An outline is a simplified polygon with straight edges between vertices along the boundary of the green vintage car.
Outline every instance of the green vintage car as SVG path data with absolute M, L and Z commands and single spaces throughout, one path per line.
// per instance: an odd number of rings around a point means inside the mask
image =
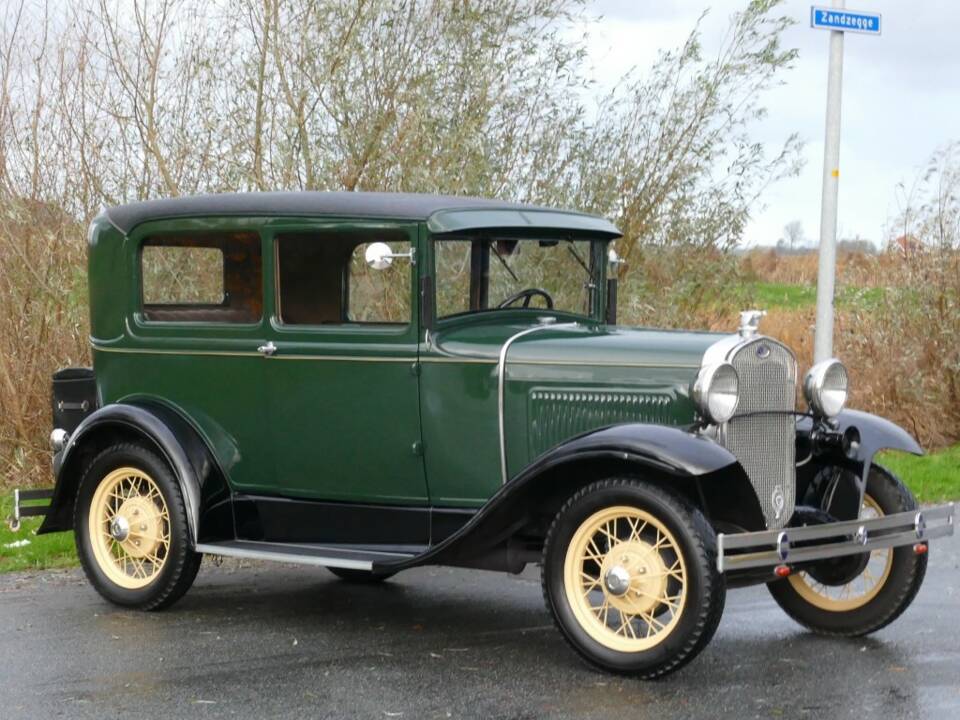
M 728 587 L 764 582 L 786 613 L 814 631 L 842 635 L 868 634 L 894 620 L 910 603 L 923 580 L 929 539 L 952 532 L 953 506 L 919 509 L 906 487 L 872 460 L 881 447 L 922 452 L 908 433 L 878 417 L 845 409 L 848 375 L 836 359 L 816 365 L 802 382 L 807 409 L 797 410 L 797 363 L 789 347 L 758 333 L 759 312 L 746 312 L 736 334 L 635 329 L 616 325 L 616 227 L 602 217 L 473 198 L 397 194 L 304 192 L 200 196 L 138 203 L 106 210 L 89 227 L 89 279 L 93 369 L 69 368 L 54 376 L 54 489 L 19 493 L 16 513 L 46 515 L 40 532 L 74 531 L 81 563 L 92 585 L 110 602 L 149 610 L 169 606 L 191 587 L 204 554 L 320 565 L 348 581 L 377 582 L 416 565 L 441 564 L 513 572 L 539 562 L 546 604 L 563 636 L 589 663 L 613 671 L 654 678 L 680 668 L 705 647 L 719 624 Z

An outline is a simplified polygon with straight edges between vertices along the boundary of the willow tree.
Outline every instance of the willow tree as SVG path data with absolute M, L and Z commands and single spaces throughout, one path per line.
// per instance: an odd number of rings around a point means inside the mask
M 0 216 L 0 294 L 0 335 L 49 352 L 29 355 L 6 353 L 0 370 L 0 404 L 16 416 L 0 427 L 0 453 L 8 476 L 33 466 L 28 457 L 43 448 L 48 373 L 58 366 L 83 360 L 83 227 L 101 206 L 147 198 L 204 192 L 297 189 L 392 190 L 484 195 L 588 210 L 611 217 L 624 231 L 623 320 L 674 325 L 707 321 L 733 270 L 726 251 L 738 241 L 757 198 L 769 183 L 796 169 L 795 138 L 769 149 L 751 139 L 751 126 L 763 113 L 763 96 L 795 58 L 779 41 L 789 21 L 779 16 L 775 0 L 753 0 L 731 18 L 728 32 L 717 52 L 705 54 L 698 24 L 682 47 L 663 53 L 654 65 L 622 78 L 611 93 L 597 99 L 587 72 L 584 27 L 590 28 L 589 7 L 576 0 L 156 0 L 76 0 L 70 3 L 15 0 L 0 5 Z M 23 231 L 41 227 L 24 243 Z

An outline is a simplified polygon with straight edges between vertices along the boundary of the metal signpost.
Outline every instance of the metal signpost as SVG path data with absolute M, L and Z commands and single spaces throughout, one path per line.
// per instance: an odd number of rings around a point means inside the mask
M 833 308 L 835 284 L 837 210 L 839 176 L 839 151 L 841 116 L 841 97 L 844 32 L 880 35 L 881 17 L 878 13 L 845 11 L 844 0 L 835 0 L 832 7 L 811 6 L 811 28 L 830 30 L 830 42 L 822 196 L 814 353 L 814 360 L 818 362 L 833 356 Z

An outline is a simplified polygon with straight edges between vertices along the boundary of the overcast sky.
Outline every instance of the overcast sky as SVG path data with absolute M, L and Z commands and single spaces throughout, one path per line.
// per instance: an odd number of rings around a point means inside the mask
M 888 219 L 899 209 L 897 183 L 911 185 L 933 151 L 950 140 L 960 140 L 960 3 L 953 0 L 868 0 L 846 3 L 850 9 L 864 9 L 883 13 L 881 38 L 850 33 L 845 36 L 838 233 L 843 238 L 858 236 L 878 243 L 886 239 Z M 772 144 L 781 143 L 793 131 L 805 141 L 805 166 L 800 176 L 771 187 L 746 230 L 746 244 L 773 244 L 782 236 L 785 223 L 800 219 L 808 244 L 818 240 L 822 180 L 824 123 L 829 32 L 809 28 L 810 3 L 788 0 L 780 10 L 799 22 L 784 35 L 786 45 L 800 50 L 796 67 L 782 78 L 787 82 L 764 99 L 770 115 L 757 130 L 757 139 Z M 744 0 L 595 0 L 590 12 L 603 17 L 591 31 L 590 58 L 598 82 L 610 82 L 632 67 L 649 68 L 659 49 L 679 46 L 706 7 L 711 10 L 702 28 L 707 52 L 719 46 L 730 15 L 747 4 Z

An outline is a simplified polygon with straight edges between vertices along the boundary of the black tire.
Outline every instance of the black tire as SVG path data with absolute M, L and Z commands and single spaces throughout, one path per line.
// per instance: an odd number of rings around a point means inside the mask
M 109 447 L 98 454 L 86 468 L 81 478 L 74 510 L 74 527 L 77 552 L 86 576 L 100 595 L 114 604 L 145 610 L 158 610 L 170 606 L 190 588 L 200 567 L 202 555 L 194 552 L 190 546 L 186 509 L 179 484 L 168 466 L 157 454 L 137 444 L 123 443 Z M 156 484 L 166 505 L 169 517 L 169 546 L 161 568 L 145 587 L 133 588 L 122 587 L 107 575 L 97 559 L 90 539 L 89 516 L 90 508 L 98 486 L 113 471 L 124 467 L 132 467 L 148 475 Z
M 779 606 L 795 621 L 818 634 L 853 637 L 862 636 L 876 631 L 891 623 L 904 612 L 914 599 L 922 583 L 927 568 L 927 554 L 916 555 L 910 545 L 893 549 L 892 564 L 878 592 L 862 606 L 846 610 L 828 610 L 812 604 L 799 593 L 789 578 L 768 584 L 769 591 Z M 874 465 L 868 477 L 866 492 L 886 515 L 917 509 L 916 500 L 898 478 L 882 467 Z
M 546 537 L 543 553 L 542 585 L 545 602 L 565 640 L 588 663 L 603 670 L 649 679 L 657 678 L 677 670 L 693 659 L 708 643 L 714 634 L 722 616 L 726 591 L 724 577 L 716 571 L 716 536 L 714 530 L 697 508 L 681 496 L 632 477 L 619 477 L 593 483 L 583 488 L 567 500 L 554 519 Z M 571 606 L 565 587 L 565 565 L 568 550 L 579 528 L 604 509 L 625 506 L 642 511 L 657 519 L 674 536 L 686 567 L 687 599 L 677 614 L 677 620 L 671 631 L 649 649 L 625 652 L 603 644 L 586 630 Z M 608 588 L 601 586 L 603 597 L 607 597 Z
M 355 569 L 335 567 L 327 567 L 327 570 L 340 579 L 347 582 L 355 584 L 378 584 L 383 582 L 392 577 L 395 573 L 379 574 L 375 574 L 370 571 Z

